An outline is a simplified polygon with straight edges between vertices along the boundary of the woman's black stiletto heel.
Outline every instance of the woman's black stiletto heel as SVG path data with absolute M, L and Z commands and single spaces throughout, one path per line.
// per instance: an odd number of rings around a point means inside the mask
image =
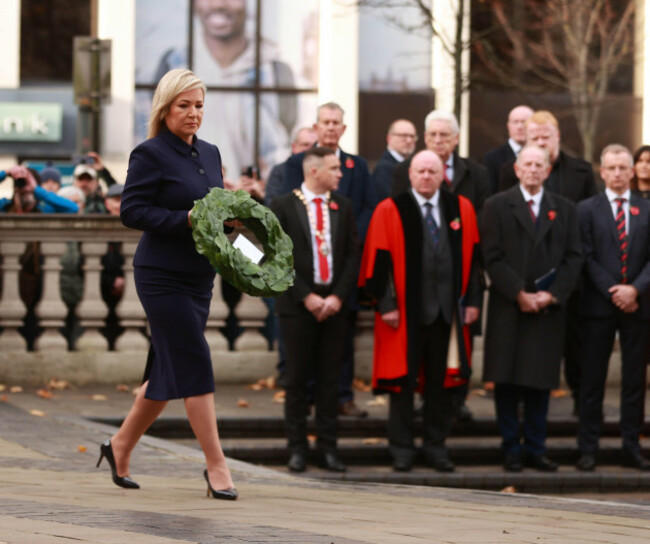
M 100 445 L 100 456 L 96 466 L 98 467 L 105 456 L 111 468 L 113 482 L 118 486 L 130 489 L 140 489 L 139 485 L 129 477 L 122 477 L 118 476 L 114 457 L 111 444 L 109 439 Z
M 204 476 L 206 481 L 208 485 L 207 492 L 207 496 L 210 497 L 210 493 L 213 498 L 217 499 L 230 500 L 237 500 L 238 496 L 237 490 L 233 487 L 226 489 L 221 490 L 217 490 L 213 489 L 210 483 L 207 468 L 204 472 Z

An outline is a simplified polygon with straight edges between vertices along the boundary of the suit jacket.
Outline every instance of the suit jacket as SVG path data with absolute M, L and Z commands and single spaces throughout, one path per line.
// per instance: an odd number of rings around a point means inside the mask
M 121 219 L 125 226 L 144 231 L 133 260 L 134 266 L 147 266 L 194 274 L 208 274 L 214 271 L 207 258 L 196 252 L 191 229 L 188 225 L 188 212 L 193 206 L 195 200 L 203 198 L 213 187 L 223 187 L 220 154 L 216 146 L 195 138 L 191 146 L 164 128 L 159 135 L 138 145 L 130 155 L 126 181 L 121 200 Z
M 283 228 L 293 243 L 294 264 L 296 275 L 293 286 L 276 300 L 276 310 L 279 315 L 298 315 L 304 311 L 303 299 L 315 289 L 314 277 L 312 239 L 306 207 L 295 194 L 289 193 L 276 198 L 271 205 L 271 209 L 277 216 Z M 345 303 L 355 283 L 359 253 L 359 245 L 351 202 L 346 198 L 333 193 L 330 200 L 337 205 L 329 207 L 329 214 L 332 245 L 333 270 L 331 293 L 336 295 Z
M 381 201 L 390 196 L 393 171 L 400 162 L 386 149 L 378 161 L 372 173 L 372 180 L 378 197 L 378 201 Z
M 484 265 L 491 281 L 484 355 L 484 380 L 532 387 L 540 389 L 557 388 L 563 348 L 563 339 L 566 327 L 566 303 L 579 277 L 582 261 L 577 212 L 574 204 L 561 196 L 544 191 L 536 226 L 532 221 L 519 185 L 487 199 L 482 218 L 481 239 Z M 535 281 L 553 270 L 554 278 L 548 287 L 544 288 L 557 298 L 559 302 L 536 314 L 520 312 L 516 298 L 519 291 L 536 292 Z
M 515 162 L 516 156 L 509 143 L 507 141 L 506 143 L 487 152 L 484 158 L 483 163 L 488 171 L 489 182 L 491 194 L 498 192 L 499 184 L 499 179 L 501 168 L 504 164 Z
M 340 149 L 340 157 L 342 176 L 336 193 L 345 197 L 351 201 L 357 227 L 358 236 L 363 242 L 372 214 L 377 203 L 377 195 L 371 179 L 366 161 L 359 156 L 346 153 Z M 283 189 L 279 194 L 286 194 L 300 187 L 304 179 L 302 165 L 305 153 L 300 153 L 291 156 L 285 163 Z
M 484 166 L 469 158 L 463 158 L 454 153 L 454 178 L 449 189 L 452 193 L 463 196 L 470 200 L 476 212 L 479 217 L 485 200 L 490 196 L 490 191 L 487 171 Z M 393 180 L 391 190 L 391 196 L 395 196 L 407 190 L 411 187 L 408 173 L 410 166 L 411 159 L 409 158 L 396 166 L 393 173 Z M 442 188 L 447 188 L 445 183 Z
M 559 190 L 553 191 L 563 196 L 576 203 L 597 194 L 597 190 L 593 170 L 590 164 L 586 161 L 582 159 L 572 157 L 560 151 L 557 161 L 553 168 L 555 170 L 557 167 L 557 179 L 559 186 Z M 499 182 L 499 192 L 519 184 L 519 182 L 514 171 L 514 160 L 511 162 L 502 166 Z M 548 179 L 545 183 L 545 188 L 547 188 Z
M 619 241 L 614 216 L 606 194 L 601 193 L 580 203 L 578 207 L 582 245 L 585 258 L 585 282 L 581 297 L 580 311 L 583 315 L 595 317 L 606 317 L 616 313 L 616 308 L 607 289 L 622 282 Z M 639 293 L 640 306 L 635 315 L 646 319 L 650 317 L 650 202 L 632 193 L 630 200 L 630 209 L 628 231 L 627 277 L 630 285 L 634 286 Z

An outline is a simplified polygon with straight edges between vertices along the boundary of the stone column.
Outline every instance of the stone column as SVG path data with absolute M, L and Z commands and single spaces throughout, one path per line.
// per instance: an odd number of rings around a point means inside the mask
M 268 312 L 268 309 L 260 297 L 255 297 L 242 293 L 242 299 L 234 311 L 239 321 L 239 325 L 244 329 L 242 333 L 235 341 L 235 349 L 238 351 L 268 351 L 268 342 L 258 330 L 264 326 L 264 319 Z
M 67 312 L 67 308 L 62 300 L 60 292 L 60 284 L 61 258 L 67 246 L 64 242 L 41 242 L 40 246 L 44 261 L 42 266 L 43 280 L 43 286 L 42 297 L 35 310 L 36 314 L 40 319 L 40 325 L 45 329 L 35 343 L 35 351 L 67 351 L 68 347 L 66 339 L 59 331 L 64 324 Z
M 19 259 L 25 249 L 25 242 L 0 242 L 0 253 L 3 258 L 2 266 L 3 278 L 2 297 L 0 301 L 0 326 L 4 329 L 0 336 L 0 350 L 15 350 L 26 351 L 27 343 L 17 329 L 22 326 L 26 310 L 19 293 L 19 274 L 21 267 Z
M 101 296 L 101 257 L 107 252 L 108 242 L 81 242 L 81 252 L 85 259 L 84 272 L 84 293 L 83 298 L 77 309 L 81 325 L 85 330 L 76 342 L 76 350 L 81 351 L 107 351 L 108 343 L 106 339 L 98 330 L 104 326 L 108 310 Z
M 134 279 L 133 256 L 137 247 L 137 242 L 124 242 L 122 245 L 122 251 L 124 258 L 124 264 L 123 268 L 125 281 L 125 286 L 124 293 L 121 300 L 116 307 L 116 312 L 120 320 L 120 325 L 126 329 L 117 339 L 115 345 L 116 351 L 144 350 L 148 349 L 149 343 L 146 337 L 142 334 L 141 330 L 146 327 L 147 323 L 145 312 L 138 298 L 135 287 Z
M 210 310 L 205 333 L 206 339 L 212 351 L 228 351 L 228 343 L 225 337 L 221 332 L 220 329 L 225 326 L 225 320 L 228 314 L 228 310 L 227 306 L 223 300 L 221 288 L 221 277 L 217 275 L 214 282 L 213 294 L 210 306 Z

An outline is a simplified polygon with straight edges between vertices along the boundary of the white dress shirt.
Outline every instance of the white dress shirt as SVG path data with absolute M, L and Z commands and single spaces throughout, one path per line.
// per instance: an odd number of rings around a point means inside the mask
M 605 189 L 605 193 L 610 203 L 610 204 L 614 218 L 615 220 L 616 218 L 618 206 L 617 198 L 621 198 L 625 199 L 623 203 L 623 209 L 625 216 L 625 224 L 626 234 L 630 233 L 629 232 L 630 198 L 631 194 L 630 188 L 620 195 L 609 189 Z
M 316 194 L 307 189 L 304 183 L 301 186 L 301 190 L 312 212 L 314 220 L 314 225 L 310 222 L 311 241 L 313 257 L 313 262 L 314 280 L 316 284 L 325 285 L 331 284 L 333 273 L 333 263 L 332 252 L 333 248 L 331 240 L 331 223 L 329 220 L 329 212 L 326 194 Z M 328 282 L 323 282 L 320 272 L 319 253 L 315 230 L 317 218 L 317 204 L 313 202 L 315 198 L 322 198 L 321 207 L 323 215 L 323 225 L 325 229 L 323 242 L 330 252 L 326 255 L 329 271 Z
M 539 217 L 541 202 L 543 196 L 544 190 L 542 186 L 541 190 L 536 194 L 532 195 L 525 189 L 520 185 L 520 189 L 527 205 L 530 200 L 533 200 L 532 209 L 534 214 L 537 219 Z

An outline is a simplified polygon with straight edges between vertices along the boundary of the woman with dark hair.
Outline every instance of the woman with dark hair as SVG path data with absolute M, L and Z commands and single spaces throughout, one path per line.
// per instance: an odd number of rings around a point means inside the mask
M 144 231 L 133 260 L 136 289 L 150 325 L 151 343 L 143 384 L 130 411 L 116 434 L 101 445 L 99 463 L 106 456 L 111 468 L 113 483 L 126 488 L 140 487 L 129 476 L 129 456 L 140 438 L 171 399 L 183 398 L 190 425 L 204 453 L 207 467 L 203 474 L 208 486 L 208 495 L 218 499 L 235 500 L 237 496 L 221 445 L 217 428 L 213 394 L 215 389 L 210 351 L 204 335 L 215 273 L 207 258 L 196 252 L 191 231 L 193 201 L 203 198 L 213 187 L 223 187 L 221 157 L 217 147 L 197 138 L 196 134 L 202 122 L 205 87 L 202 81 L 190 70 L 178 69 L 169 72 L 161 79 L 154 95 L 147 140 L 135 148 L 130 156 L 126 182 L 122 195 L 120 216 L 125 226 Z
M 634 164 L 634 176 L 630 183 L 631 189 L 635 191 L 641 196 L 646 199 L 650 198 L 650 145 L 643 145 L 636 150 L 633 156 Z

